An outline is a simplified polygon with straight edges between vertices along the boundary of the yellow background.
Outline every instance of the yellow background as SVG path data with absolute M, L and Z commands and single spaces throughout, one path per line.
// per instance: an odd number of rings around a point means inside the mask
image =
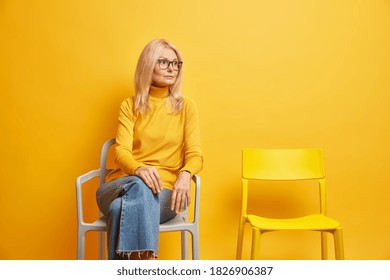
M 201 259 L 235 259 L 241 186 L 241 148 L 246 147 L 319 147 L 324 149 L 328 183 L 328 213 L 344 225 L 345 255 L 346 259 L 390 259 L 390 190 L 389 186 L 390 62 L 390 2 L 385 0 L 331 0 L 327 1 L 299 0 L 185 1 L 181 0 L 159 1 L 81 1 L 77 0 L 45 1 L 21 1 L 1 0 L 0 5 L 0 214 L 0 259 L 74 259 L 76 254 L 76 226 L 75 181 L 77 176 L 97 167 L 101 145 L 105 140 L 114 136 L 119 105 L 132 91 L 135 64 L 144 45 L 154 38 L 166 38 L 178 46 L 184 57 L 184 93 L 196 100 L 199 107 L 205 164 L 202 172 L 201 229 Z M 318 234 L 310 233 L 295 233 L 290 235 L 275 233 L 264 238 L 263 257 L 267 259 L 320 259 Z M 282 215 L 290 211 L 297 214 L 312 207 L 301 200 L 296 204 L 287 204 L 286 199 L 294 194 L 270 193 L 273 201 L 262 201 L 270 213 Z M 175 259 L 180 257 L 178 235 L 173 232 L 161 236 L 160 259 Z M 87 248 L 87 258 L 96 258 L 96 234 L 89 234 Z M 92 190 L 85 203 L 92 209 L 85 215 L 93 219 L 96 209 Z M 245 242 L 244 259 L 249 257 L 249 241 Z

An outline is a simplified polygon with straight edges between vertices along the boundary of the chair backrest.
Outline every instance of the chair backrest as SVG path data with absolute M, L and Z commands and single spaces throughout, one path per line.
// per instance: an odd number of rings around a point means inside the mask
M 243 149 L 242 162 L 242 179 L 243 185 L 242 208 L 242 212 L 245 217 L 246 213 L 248 194 L 248 180 L 269 180 L 280 181 L 303 180 L 318 180 L 319 184 L 319 191 L 320 213 L 326 214 L 326 202 L 325 183 L 325 172 L 323 160 L 323 153 L 321 149 L 310 148 L 308 149 L 271 149 L 249 148 Z
M 99 181 L 99 185 L 103 184 L 105 181 L 105 179 L 108 174 L 108 173 L 112 170 L 107 168 L 107 158 L 108 152 L 111 146 L 115 144 L 116 144 L 116 139 L 114 138 L 107 140 L 103 145 L 100 156 L 100 168 L 99 166 L 102 175 L 100 176 Z
M 242 176 L 246 179 L 271 180 L 295 180 L 316 179 L 325 178 L 325 172 L 323 162 L 323 153 L 321 149 L 243 149 Z

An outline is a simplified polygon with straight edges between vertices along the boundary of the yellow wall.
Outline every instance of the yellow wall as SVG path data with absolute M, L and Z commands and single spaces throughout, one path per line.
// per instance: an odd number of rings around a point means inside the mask
M 201 255 L 202 259 L 234 259 L 239 216 L 241 151 L 242 147 L 320 147 L 324 149 L 328 180 L 328 211 L 331 216 L 341 221 L 344 227 L 346 259 L 390 259 L 390 208 L 389 167 L 390 81 L 390 1 L 355 0 L 305 1 L 276 0 L 226 1 L 222 0 L 118 1 L 19 1 L 3 0 L 0 4 L 0 168 L 0 259 L 75 259 L 76 232 L 75 177 L 97 166 L 101 143 L 114 135 L 119 102 L 131 93 L 135 63 L 144 45 L 152 39 L 161 37 L 169 39 L 179 47 L 185 59 L 184 93 L 197 101 L 200 111 L 205 164 L 202 172 Z M 266 236 L 263 251 L 265 259 L 319 259 L 318 236 L 311 233 L 290 235 L 278 234 Z M 162 236 L 160 259 L 179 258 L 178 237 L 175 233 Z M 277 204 L 266 202 L 271 212 L 282 213 L 288 208 L 295 212 L 305 210 L 309 205 L 284 204 L 284 196 L 273 194 L 282 201 Z M 87 258 L 96 258 L 96 235 L 90 234 L 88 243 Z M 91 218 L 96 208 L 92 192 L 86 203 L 94 209 L 86 215 Z M 246 241 L 244 257 L 249 258 L 249 243 Z

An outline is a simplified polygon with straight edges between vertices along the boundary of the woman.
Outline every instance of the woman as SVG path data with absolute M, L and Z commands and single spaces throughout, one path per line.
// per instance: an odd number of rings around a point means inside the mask
M 202 169 L 203 161 L 200 144 L 198 115 L 195 103 L 190 99 L 181 95 L 180 89 L 182 78 L 182 58 L 176 47 L 166 40 L 152 40 L 143 50 L 138 61 L 135 76 L 135 94 L 133 98 L 128 98 L 122 102 L 119 115 L 119 122 L 116 138 L 115 162 L 118 167 L 107 176 L 106 183 L 100 186 L 97 192 L 97 200 L 100 210 L 107 217 L 108 249 L 109 259 L 156 259 L 158 252 L 158 245 L 159 225 L 173 218 L 190 203 L 190 185 L 191 177 Z

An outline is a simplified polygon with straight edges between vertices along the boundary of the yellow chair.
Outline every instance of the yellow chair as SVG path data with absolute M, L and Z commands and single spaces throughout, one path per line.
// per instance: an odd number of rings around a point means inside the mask
M 260 240 L 262 234 L 275 231 L 292 230 L 317 231 L 321 233 L 321 239 L 322 259 L 328 259 L 326 233 L 331 233 L 334 239 L 335 259 L 344 259 L 342 228 L 341 224 L 337 221 L 326 216 L 326 210 L 325 172 L 323 162 L 323 155 L 322 150 L 318 149 L 243 149 L 242 160 L 242 203 L 237 246 L 236 258 L 241 260 L 242 254 L 244 228 L 247 221 L 252 227 L 252 238 L 251 259 L 260 259 Z M 320 209 L 319 213 L 309 215 L 301 217 L 284 219 L 276 219 L 263 217 L 247 213 L 248 197 L 248 188 L 250 180 L 285 181 L 314 180 L 318 180 L 319 184 L 319 205 Z

